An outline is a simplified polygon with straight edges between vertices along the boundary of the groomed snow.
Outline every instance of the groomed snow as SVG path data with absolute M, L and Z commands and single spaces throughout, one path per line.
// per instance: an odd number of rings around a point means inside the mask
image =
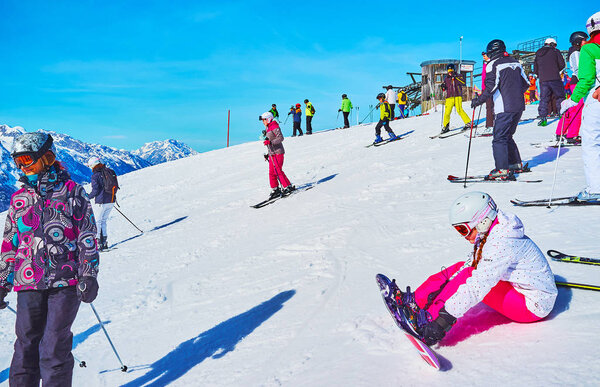
M 121 210 L 145 232 L 142 236 L 115 211 L 109 222 L 110 243 L 119 248 L 101 255 L 100 294 L 95 304 L 124 363 L 132 370 L 124 374 L 88 305 L 82 304 L 74 326 L 76 358 L 87 361 L 87 368 L 74 367 L 74 386 L 162 386 L 236 386 L 519 385 L 600 385 L 599 292 L 561 288 L 553 314 L 540 323 L 516 324 L 481 304 L 470 311 L 435 349 L 448 370 L 439 373 L 422 361 L 395 325 L 383 305 L 374 278 L 380 272 L 414 288 L 439 269 L 466 257 L 472 247 L 448 225 L 448 207 L 465 190 L 462 185 L 446 182 L 447 174 L 464 174 L 468 138 L 461 134 L 444 140 L 428 138 L 439 131 L 441 112 L 391 123 L 397 135 L 414 130 L 406 139 L 377 148 L 364 148 L 374 139 L 374 124 L 286 139 L 285 171 L 295 185 L 320 182 L 316 187 L 259 210 L 248 207 L 268 195 L 267 163 L 263 159 L 264 146 L 259 141 L 201 154 L 122 175 Z M 470 184 L 467 189 L 490 192 L 501 208 L 515 213 L 524 221 L 526 233 L 545 251 L 551 249 L 588 256 L 599 256 L 598 227 L 600 207 L 516 208 L 509 203 L 510 198 L 532 199 L 550 196 L 557 149 L 533 147 L 530 143 L 553 139 L 557 122 L 541 129 L 534 121 L 519 126 L 516 137 L 524 161 L 529 161 L 534 172 L 520 176 L 524 179 L 543 179 L 543 183 Z M 580 147 L 564 149 L 558 167 L 555 196 L 575 195 L 584 185 Z M 14 336 L 14 315 L 6 310 L 0 312 L 0 383 L 6 386 Z M 600 284 L 600 267 L 549 262 L 556 276 L 572 282 Z M 493 166 L 490 137 L 473 139 L 469 174 L 487 173 Z M 528 107 L 523 117 L 537 116 L 536 107 Z M 454 113 L 451 127 L 463 125 Z M 7 299 L 16 307 L 16 296 L 11 293 Z M 258 134 L 262 129 L 260 123 L 252 122 Z

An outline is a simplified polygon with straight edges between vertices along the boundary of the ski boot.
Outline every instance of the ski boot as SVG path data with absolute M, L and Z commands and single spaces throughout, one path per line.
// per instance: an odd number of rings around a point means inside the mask
M 540 126 L 544 127 L 548 125 L 547 120 L 547 118 L 545 117 L 541 117 L 539 123 L 538 121 L 537 125 Z
M 523 165 L 522 162 L 520 163 L 510 164 L 509 167 L 509 171 L 513 173 L 513 174 L 517 173 L 530 172 L 530 167 L 529 169 L 528 164 Z
M 587 188 L 586 188 L 577 195 L 576 200 L 580 202 L 585 202 L 596 203 L 596 202 L 600 203 L 600 193 L 593 193 L 589 192 Z
M 397 139 L 397 137 L 394 132 L 388 132 L 389 138 L 389 139 L 387 140 L 392 141 L 396 139 Z
M 270 194 L 269 196 L 269 200 L 277 198 L 282 196 L 282 192 L 279 186 L 275 188 L 274 188 Z
M 465 125 L 462 130 L 465 131 L 470 129 L 471 127 L 471 122 L 470 122 L 466 124 Z
M 282 194 L 282 196 L 286 196 L 290 194 L 294 191 L 296 190 L 295 186 L 291 184 L 289 185 L 283 189 Z
M 567 144 L 576 145 L 581 145 L 581 137 L 579 136 L 575 137 L 569 138 L 566 139 Z
M 380 143 L 384 141 L 381 137 L 380 135 L 376 135 L 376 137 L 373 143 L 374 144 Z
M 442 134 L 446 133 L 450 131 L 449 126 L 449 124 L 448 124 L 442 128 L 441 133 Z
M 485 178 L 485 180 L 516 180 L 513 173 L 508 169 L 493 169 Z

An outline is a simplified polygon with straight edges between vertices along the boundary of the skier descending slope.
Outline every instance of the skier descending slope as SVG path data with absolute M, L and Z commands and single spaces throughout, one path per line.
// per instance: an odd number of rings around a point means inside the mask
M 486 53 L 490 60 L 486 67 L 486 73 L 485 88 L 480 96 L 474 96 L 470 107 L 474 108 L 486 102 L 489 97 L 493 97 L 495 114 L 492 145 L 495 168 L 488 175 L 489 180 L 514 180 L 514 174 L 522 171 L 522 162 L 518 148 L 513 137 L 522 114 L 525 109 L 524 93 L 529 88 L 529 83 L 520 63 L 506 53 L 506 46 L 502 40 L 495 39 L 488 43 Z
M 0 270 L 0 309 L 6 306 L 4 299 L 9 290 L 14 289 L 17 293 L 16 341 L 9 376 L 10 386 L 39 386 L 41 379 L 44 386 L 71 386 L 74 359 L 71 353 L 73 336 L 71 326 L 76 316 L 81 301 L 89 303 L 95 299 L 98 291 L 97 277 L 99 260 L 95 240 L 96 228 L 91 205 L 83 188 L 70 179 L 70 175 L 55 159 L 56 153 L 51 135 L 37 132 L 23 134 L 15 140 L 12 157 L 25 176 L 20 179 L 24 186 L 13 194 L 7 216 L 1 249 Z
M 376 144 L 384 141 L 381 137 L 381 129 L 383 126 L 388 133 L 390 141 L 396 138 L 396 136 L 393 131 L 389 125 L 391 114 L 391 109 L 389 104 L 384 93 L 379 93 L 376 98 L 380 103 L 376 106 L 380 108 L 380 118 L 379 122 L 375 125 L 375 131 L 376 137 L 373 144 Z
M 273 118 L 273 114 L 269 112 L 265 112 L 258 118 L 262 121 L 266 128 L 264 144 L 268 149 L 267 161 L 269 162 L 269 175 L 270 185 L 272 189 L 269 199 L 288 194 L 295 190 L 295 187 L 292 185 L 282 169 L 285 151 L 282 143 L 284 139 L 283 135 L 279 126 Z M 279 186 L 280 182 L 283 190 Z
M 514 321 L 525 323 L 541 320 L 551 312 L 557 296 L 557 291 L 553 274 L 543 254 L 535 243 L 524 234 L 524 227 L 520 219 L 515 215 L 498 210 L 495 203 L 488 194 L 481 192 L 471 192 L 460 196 L 450 207 L 450 224 L 475 247 L 466 262 L 459 262 L 430 277 L 413 293 L 408 287 L 406 292 L 398 291 L 395 297 L 398 304 L 408 306 L 414 328 L 422 337 L 426 344 L 432 345 L 440 341 L 456 322 L 461 317 L 472 307 L 482 301 L 487 305 Z

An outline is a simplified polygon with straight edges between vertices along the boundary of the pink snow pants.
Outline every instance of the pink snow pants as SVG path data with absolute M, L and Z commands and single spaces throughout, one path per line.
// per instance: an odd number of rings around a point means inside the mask
M 284 154 L 276 154 L 272 155 L 269 155 L 269 176 L 270 184 L 271 188 L 276 188 L 280 182 L 283 188 L 287 187 L 290 183 L 290 182 L 285 174 L 282 169 L 283 164 L 284 160 Z
M 442 287 L 440 293 L 433 296 L 433 300 L 427 309 L 434 321 L 438 316 L 439 311 L 445 304 L 445 303 L 472 274 L 474 267 L 463 268 L 453 279 L 446 283 L 446 280 L 454 275 L 463 266 L 464 262 L 458 262 L 452 266 L 428 278 L 415 292 L 416 303 L 423 309 L 429 302 L 428 298 L 430 294 L 436 292 Z M 537 321 L 541 319 L 527 309 L 524 295 L 516 291 L 510 282 L 503 281 L 499 281 L 497 285 L 493 287 L 483 300 L 484 303 L 498 312 L 512 320 L 518 322 L 525 323 Z
M 581 124 L 581 119 L 584 102 L 585 98 L 582 98 L 578 104 L 568 109 L 565 113 L 561 118 L 557 126 L 556 135 L 561 135 L 561 131 L 565 138 L 573 138 L 579 136 L 579 131 Z M 575 85 L 570 85 L 571 89 L 571 93 L 574 89 Z

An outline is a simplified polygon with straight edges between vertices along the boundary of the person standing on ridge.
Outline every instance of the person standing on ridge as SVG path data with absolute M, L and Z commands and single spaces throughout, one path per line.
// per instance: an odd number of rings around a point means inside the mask
M 577 196 L 577 201 L 600 202 L 600 102 L 597 98 L 600 88 L 600 71 L 597 66 L 600 61 L 600 11 L 588 18 L 586 25 L 590 39 L 582 44 L 580 52 L 577 75 L 578 81 L 571 98 L 565 100 L 560 108 L 562 113 L 575 106 L 583 99 L 585 99 L 582 115 L 581 127 L 580 129 L 584 170 L 587 186 Z
M 389 125 L 391 114 L 391 109 L 389 103 L 385 99 L 386 97 L 384 93 L 379 93 L 377 96 L 379 103 L 375 108 L 380 107 L 380 118 L 379 122 L 375 125 L 375 131 L 376 137 L 373 144 L 376 144 L 384 141 L 381 137 L 381 128 L 384 127 L 387 132 L 389 136 L 389 140 L 392 140 L 396 138 L 396 136 Z
M 408 113 L 408 111 L 406 108 L 408 100 L 407 93 L 403 90 L 399 90 L 397 96 L 399 112 L 399 118 L 406 118 Z
M 446 92 L 445 110 L 444 114 L 442 134 L 449 131 L 450 118 L 453 106 L 465 124 L 464 130 L 469 129 L 471 122 L 469 118 L 462 108 L 462 87 L 465 83 L 464 75 L 460 74 L 456 75 L 454 64 L 447 64 L 447 73 L 441 86 L 442 90 Z
M 273 115 L 274 119 L 278 122 L 280 122 L 279 119 L 279 114 L 277 109 L 276 104 L 272 104 L 272 108 L 268 111 L 271 112 Z
M 537 51 L 534 60 L 534 72 L 539 80 L 541 93 L 540 98 L 540 103 L 538 109 L 539 119 L 538 126 L 547 126 L 548 106 L 551 96 L 555 97 L 557 112 L 560 110 L 560 106 L 565 97 L 564 88 L 561 79 L 560 73 L 565 67 L 565 62 L 563 56 L 557 48 L 556 40 L 552 38 L 548 38 L 545 42 L 544 46 Z
M 567 110 L 560 120 L 557 127 L 556 134 L 557 140 L 560 140 L 561 136 L 564 136 L 568 144 L 581 144 L 581 139 L 579 136 L 579 131 L 581 124 L 581 115 L 585 99 L 583 97 L 577 105 Z M 568 59 L 572 72 L 571 80 L 569 86 L 572 95 L 578 81 L 578 73 L 581 44 L 589 38 L 587 34 L 582 31 L 571 33 L 570 40 L 572 45 L 569 50 Z
M 312 132 L 312 119 L 315 113 L 315 109 L 312 104 L 308 99 L 305 99 L 304 102 L 306 106 L 306 112 L 305 110 L 306 118 L 306 134 L 311 136 Z
M 397 98 L 397 94 L 392 85 L 387 85 L 387 90 L 385 94 L 386 98 L 386 100 L 389 104 L 390 108 L 390 121 L 395 119 L 395 105 Z
M 91 182 L 92 190 L 89 195 L 90 200 L 95 199 L 96 208 L 97 234 L 97 240 L 99 251 L 108 250 L 108 244 L 107 221 L 116 201 L 116 192 L 119 188 L 115 172 L 102 163 L 98 157 L 94 156 L 88 160 L 87 165 L 92 171 Z
M 298 130 L 298 136 L 302 136 L 303 134 L 301 127 L 301 106 L 299 103 L 294 106 L 292 105 L 288 114 L 288 117 L 291 113 L 293 116 L 293 132 L 292 137 L 295 137 Z
M 40 132 L 23 134 L 15 139 L 12 152 L 14 162 L 24 175 L 19 179 L 23 186 L 12 195 L 6 218 L 0 256 L 0 309 L 6 308 L 8 304 L 4 300 L 9 291 L 14 290 L 17 294 L 16 340 L 8 377 L 10 386 L 39 386 L 41 379 L 43 386 L 71 386 L 74 362 L 72 353 L 73 335 L 71 327 L 76 317 L 81 301 L 90 303 L 96 298 L 99 287 L 96 279 L 99 266 L 99 258 L 95 240 L 96 228 L 91 205 L 83 187 L 73 181 L 68 172 L 56 159 L 56 152 L 51 135 Z
M 529 83 L 520 63 L 506 52 L 506 46 L 502 40 L 495 39 L 488 43 L 486 53 L 490 60 L 486 67 L 486 75 L 485 88 L 480 96 L 475 96 L 471 103 L 472 109 L 482 104 L 492 95 L 495 102 L 494 109 L 495 116 L 492 145 L 495 168 L 488 174 L 487 179 L 494 180 L 515 180 L 514 173 L 522 172 L 523 166 L 519 151 L 513 137 L 520 119 L 525 108 L 524 93 L 529 88 Z
M 346 94 L 342 94 L 342 103 L 341 107 L 338 111 L 338 115 L 340 111 L 343 113 L 344 123 L 344 128 L 348 128 L 350 127 L 349 118 L 348 118 L 352 108 L 353 108 L 351 101 L 348 98 Z
M 295 187 L 292 185 L 282 169 L 285 151 L 282 143 L 284 138 L 280 128 L 270 112 L 265 112 L 258 118 L 265 125 L 265 137 L 264 144 L 268 150 L 267 160 L 269 163 L 269 180 L 272 191 L 270 194 L 269 199 L 287 195 L 294 191 Z M 280 182 L 283 189 L 279 187 Z
M 469 192 L 456 199 L 449 211 L 450 223 L 460 235 L 473 245 L 473 252 L 463 261 L 458 262 L 431 276 L 412 293 L 409 287 L 402 292 L 394 281 L 388 289 L 402 313 L 406 315 L 413 328 L 426 344 L 431 346 L 439 342 L 461 317 L 474 306 L 481 302 L 513 321 L 521 323 L 530 323 L 542 320 L 552 312 L 558 294 L 553 273 L 544 255 L 534 241 L 525 235 L 523 223 L 516 215 L 499 210 L 489 194 L 482 192 Z

